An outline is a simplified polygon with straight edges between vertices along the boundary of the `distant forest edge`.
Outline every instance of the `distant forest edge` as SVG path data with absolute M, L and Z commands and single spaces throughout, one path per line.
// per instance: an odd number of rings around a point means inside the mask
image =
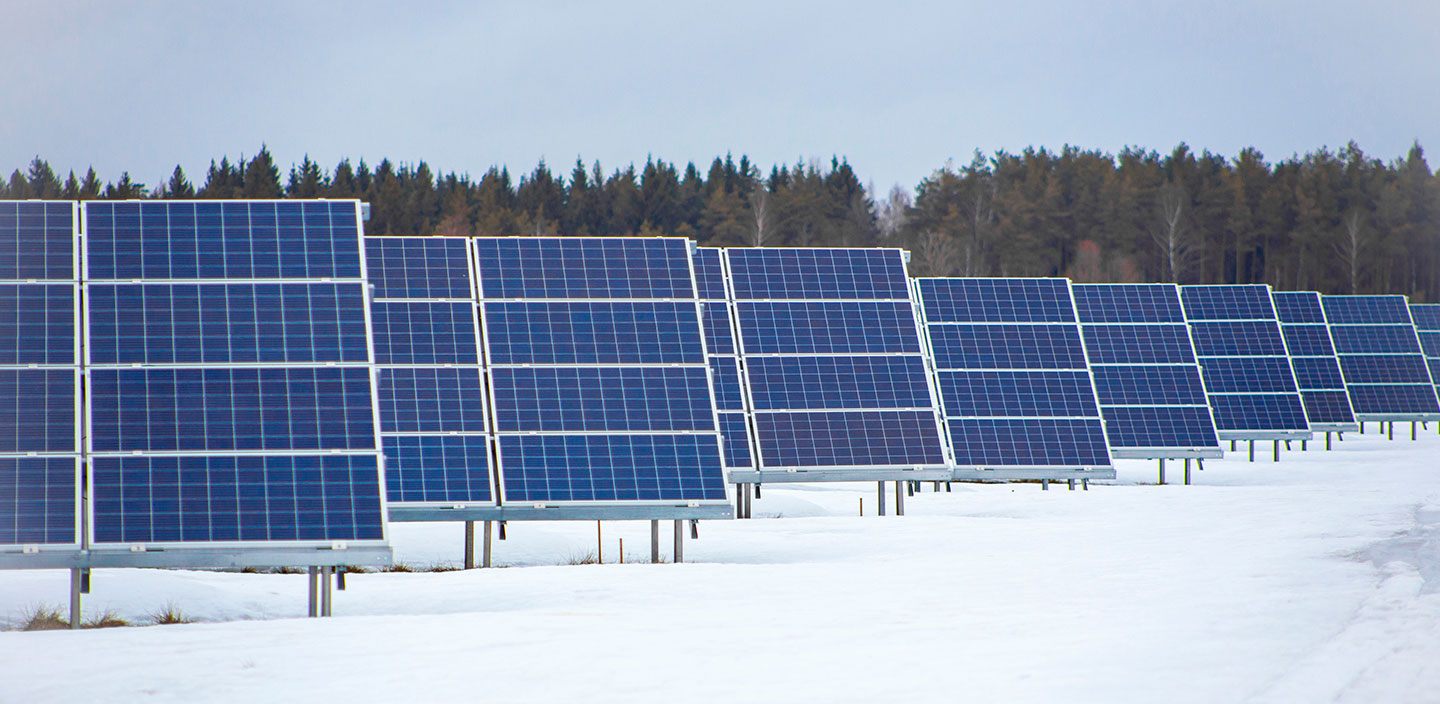
M 844 158 L 773 166 L 767 173 L 744 156 L 716 158 L 704 172 L 691 162 L 682 169 L 658 159 L 609 171 L 578 160 L 568 175 L 555 173 L 543 162 L 516 180 L 506 168 L 491 168 L 477 180 L 466 174 L 435 174 L 428 164 L 341 162 L 329 172 L 307 157 L 284 177 L 266 148 L 250 159 L 212 161 L 203 183 L 196 188 L 178 165 L 168 181 L 151 189 L 123 174 L 115 183 L 102 183 L 93 171 L 60 179 L 40 157 L 0 185 L 0 198 L 109 199 L 152 198 L 360 198 L 373 206 L 368 233 L 400 235 L 668 235 L 689 237 L 712 246 L 900 246 L 912 251 L 911 274 L 918 276 L 1066 276 L 1084 282 L 1268 283 L 1280 290 L 1409 294 L 1414 302 L 1440 302 L 1440 174 L 1431 172 L 1419 143 L 1390 163 L 1365 155 L 1353 141 L 1338 152 L 1322 149 L 1271 164 L 1253 147 L 1231 157 L 1206 152 L 1196 155 L 1183 142 L 1166 155 L 1129 147 L 1116 155 L 1073 147 L 979 154 L 967 166 L 944 165 L 910 191 L 897 185 L 885 195 L 867 189 Z

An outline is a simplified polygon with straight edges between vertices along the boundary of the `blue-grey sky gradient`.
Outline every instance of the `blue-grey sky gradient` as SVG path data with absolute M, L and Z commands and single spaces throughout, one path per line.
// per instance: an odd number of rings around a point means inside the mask
M 85 3 L 62 0 L 0 6 L 0 170 L 22 167 L 39 154 L 61 174 L 93 165 L 106 181 L 128 168 L 135 179 L 154 187 L 179 163 L 199 183 L 211 158 L 249 156 L 266 142 L 283 169 L 307 154 L 328 169 L 343 157 L 431 163 L 433 169 L 479 174 L 492 165 L 507 165 L 517 177 L 541 159 L 565 173 L 579 156 L 610 169 L 652 156 L 681 164 L 731 152 L 765 165 L 841 155 L 882 192 L 897 182 L 909 188 L 948 160 L 966 164 L 973 152 L 1068 144 L 1114 152 L 1129 144 L 1165 152 L 1179 142 L 1229 155 L 1254 145 L 1272 161 L 1351 140 L 1386 161 L 1403 155 L 1413 141 L 1440 151 L 1440 3 L 1429 0 L 1354 2 L 1350 0 L 1173 2 L 1142 0 L 885 3 L 823 2 L 403 2 Z

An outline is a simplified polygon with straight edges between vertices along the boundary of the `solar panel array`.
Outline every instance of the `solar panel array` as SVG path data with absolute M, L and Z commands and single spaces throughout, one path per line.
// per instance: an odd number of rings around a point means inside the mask
M 1315 292 L 1273 292 L 1272 297 L 1310 427 L 1316 431 L 1348 431 L 1358 428 L 1325 317 L 1319 294 Z
M 1309 437 L 1309 426 L 1288 357 L 1268 285 L 1188 285 L 1180 287 L 1182 302 L 1218 432 L 1222 439 L 1297 439 Z
M 1075 284 L 1071 287 L 1112 455 L 1118 458 L 1220 457 L 1221 448 L 1181 306 L 1178 287 L 1173 284 Z
M 1327 295 L 1322 297 L 1322 304 L 1355 414 L 1358 421 L 1428 420 L 1440 418 L 1435 389 L 1405 297 L 1398 295 Z
M 916 282 L 956 465 L 986 468 L 1053 468 L 1088 469 L 1112 466 L 1100 411 L 1082 342 L 1068 279 L 1040 279 L 921 278 Z
M 494 505 L 494 497 L 479 324 L 472 273 L 472 252 L 468 238 L 440 237 L 366 237 L 367 271 L 376 291 L 372 307 L 382 441 L 386 462 L 386 491 L 391 506 L 418 505 Z
M 1410 308 L 1412 317 L 1431 377 L 1437 388 L 1437 394 L 1440 394 L 1440 304 L 1411 304 Z
M 362 258 L 358 203 L 351 201 L 88 202 L 84 207 L 87 274 L 84 285 L 89 332 L 87 393 L 91 548 L 283 546 L 330 547 L 338 542 L 383 545 L 385 530 L 367 312 L 367 282 Z
M 946 465 L 935 404 L 930 393 L 917 323 L 910 297 L 902 251 L 891 249 L 754 249 L 725 250 L 746 383 L 752 404 L 760 469 L 903 469 Z
M 724 460 L 726 469 L 752 469 L 754 465 L 752 450 L 752 437 L 747 413 L 748 403 L 743 383 L 742 362 L 735 338 L 722 250 L 715 248 L 698 248 L 693 257 L 698 293 L 701 303 L 707 353 L 712 375 L 719 426 L 723 438 Z
M 78 208 L 71 202 L 0 202 L 0 373 L 0 486 L 0 551 L 77 551 L 81 545 L 80 500 L 81 437 L 77 420 L 80 413 L 80 281 L 77 252 Z
M 674 238 L 478 238 L 474 241 L 486 355 L 490 377 L 502 502 L 512 504 L 567 504 L 583 502 L 723 502 L 727 498 L 718 431 L 688 239 Z

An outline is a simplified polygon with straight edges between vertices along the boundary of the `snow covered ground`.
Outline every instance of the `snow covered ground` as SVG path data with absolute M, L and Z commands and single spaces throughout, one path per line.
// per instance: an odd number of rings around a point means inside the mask
M 1154 462 L 1122 462 L 1119 481 L 1084 492 L 1027 485 L 955 485 L 953 492 L 911 496 L 905 517 L 875 517 L 873 484 L 766 488 L 753 520 L 702 522 L 700 540 L 686 542 L 686 565 L 612 564 L 623 537 L 628 561 L 648 560 L 648 523 L 605 524 L 605 565 L 561 565 L 595 550 L 595 524 L 512 524 L 508 541 L 496 543 L 496 560 L 509 569 L 351 575 L 330 619 L 305 619 L 304 576 L 135 570 L 97 570 L 85 610 L 140 621 L 170 603 L 201 623 L 72 632 L 0 632 L 0 702 L 269 701 L 315 697 L 356 701 L 710 702 L 732 701 L 1440 702 L 1440 440 L 1433 427 L 1416 440 L 1351 435 L 1328 454 L 1315 446 L 1271 464 L 1267 446 L 1250 465 L 1241 451 L 1195 475 L 1196 486 L 1154 486 Z M 65 603 L 66 572 L 0 572 L 0 618 L 12 625 L 35 605 Z M 398 560 L 419 567 L 460 560 L 461 526 L 400 524 L 392 530 Z

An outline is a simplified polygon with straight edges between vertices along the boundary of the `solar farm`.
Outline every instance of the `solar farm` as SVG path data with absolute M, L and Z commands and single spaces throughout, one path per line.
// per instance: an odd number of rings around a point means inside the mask
M 831 680 L 797 700 L 882 696 L 933 699 L 903 668 L 967 657 L 971 697 L 1013 700 L 1014 662 L 1099 669 L 1099 681 L 1059 673 L 1028 693 L 1043 702 L 1100 681 L 1083 699 L 1144 691 L 1173 698 L 1173 677 L 1208 666 L 1226 669 L 1195 700 L 1308 701 L 1325 674 L 1350 661 L 1355 701 L 1398 696 L 1372 632 L 1416 616 L 1391 611 L 1356 565 L 1373 561 L 1394 591 L 1440 569 L 1432 551 L 1440 531 L 1440 304 L 1412 303 L 1403 295 L 1326 295 L 1253 285 L 1098 284 L 1058 278 L 910 278 L 903 249 L 711 248 L 677 237 L 366 237 L 363 204 L 350 200 L 180 201 L 0 202 L 0 598 L 11 608 L 61 600 L 75 629 L 89 610 L 152 608 L 163 598 L 204 605 L 195 637 L 236 638 L 252 667 L 284 682 L 314 650 L 342 650 L 383 626 L 396 652 L 450 642 L 464 660 L 487 658 L 471 641 L 499 631 L 517 668 L 490 691 L 513 699 L 624 699 L 650 670 L 666 670 L 642 699 L 764 695 L 797 676 Z M 387 652 L 321 662 L 358 673 L 331 694 L 389 691 L 403 683 L 363 673 L 369 658 L 392 654 L 425 673 L 424 657 Z M 268 642 L 265 621 L 330 615 L 300 644 Z M 546 678 L 544 661 L 576 661 L 580 679 L 624 684 L 607 694 Z M 1188 639 L 1174 662 L 1139 678 L 1107 656 L 1140 660 Z M 976 637 L 964 647 L 906 619 L 919 610 Z M 61 661 L 108 645 L 36 638 L 33 647 Z M 1206 658 L 1221 640 L 1255 656 L 1253 668 Z M 57 663 L 29 693 L 55 696 L 66 671 Z M 869 653 L 841 674 L 831 642 Z M 1293 600 L 1314 584 L 1331 585 L 1323 605 Z M 1436 636 L 1413 632 L 1413 650 L 1440 655 Z M 446 565 L 446 570 L 404 575 L 401 564 Z M 260 697 L 255 679 L 236 674 L 231 684 Z M 412 694 L 462 695 L 432 681 Z M 1440 603 L 1422 599 L 1403 607 L 1440 615 Z M 752 640 L 780 623 L 789 637 Z M 1250 630 L 1224 635 L 1227 614 Z M 121 687 L 145 691 L 143 678 L 121 678 Z M 137 649 L 171 647 L 145 635 Z

